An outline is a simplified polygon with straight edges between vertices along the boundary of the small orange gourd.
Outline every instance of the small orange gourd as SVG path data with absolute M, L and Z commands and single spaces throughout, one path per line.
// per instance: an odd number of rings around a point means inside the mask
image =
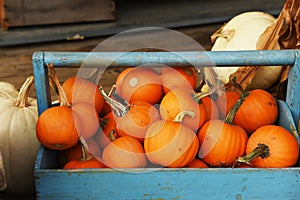
M 82 137 L 86 140 L 93 137 L 98 129 L 99 127 L 99 118 L 98 114 L 94 108 L 94 106 L 85 102 L 79 102 L 72 105 L 72 108 L 73 112 L 78 116 L 75 118 L 75 126 L 80 137 Z
M 254 131 L 260 127 L 264 125 L 270 125 L 275 123 L 277 119 L 278 115 L 278 110 L 277 103 L 275 99 L 271 94 L 264 90 L 260 89 L 254 89 L 256 90 L 249 91 L 249 95 L 245 97 L 244 101 L 238 110 L 235 116 L 234 123 L 242 127 L 250 134 Z
M 206 110 L 204 104 L 195 97 L 196 94 L 195 91 L 189 88 L 175 88 L 171 90 L 163 97 L 163 98 L 160 105 L 160 114 L 162 119 L 165 120 L 174 120 L 175 118 L 180 112 L 185 111 L 190 111 L 194 113 L 192 117 L 190 116 L 185 116 L 183 120 L 182 119 L 182 124 L 183 124 L 189 127 L 193 130 L 196 131 L 203 125 L 206 120 Z
M 299 154 L 299 147 L 298 143 L 296 139 L 289 131 L 282 127 L 277 125 L 266 125 L 259 128 L 250 136 L 246 147 L 246 151 L 247 155 L 243 157 L 238 158 L 236 162 L 249 164 L 253 167 L 268 168 L 281 168 L 294 166 L 297 162 Z
M 225 119 L 226 115 L 228 114 L 230 110 L 234 105 L 240 97 L 240 94 L 238 92 L 234 91 L 226 91 L 219 96 L 216 101 L 217 107 L 218 105 L 220 119 Z
M 63 169 L 68 170 L 80 169 L 93 168 L 105 168 L 106 166 L 99 161 L 99 160 L 94 157 L 88 152 L 87 151 L 86 147 L 81 143 L 80 144 L 82 155 L 80 158 L 73 159 L 69 161 L 64 165 Z
M 175 168 L 184 166 L 191 162 L 195 157 L 198 151 L 199 145 L 196 134 L 193 130 L 186 126 L 181 123 L 183 116 L 187 114 L 191 115 L 193 112 L 182 112 L 176 116 L 175 121 L 170 121 L 160 120 L 152 124 L 148 129 L 145 138 L 144 143 L 144 147 L 148 160 L 155 164 L 160 165 L 164 167 L 170 167 Z
M 248 136 L 245 130 L 239 126 L 232 123 L 234 116 L 239 104 L 235 104 L 226 117 L 224 121 L 218 119 L 207 121 L 199 130 L 197 136 L 199 140 L 200 148 L 198 156 L 206 163 L 211 166 L 218 167 L 228 167 L 232 166 L 237 158 L 244 155 L 248 138 Z
M 214 119 L 219 119 L 219 110 L 217 105 L 214 100 L 213 100 L 208 96 L 206 96 L 201 99 L 201 100 L 205 107 L 206 111 L 206 121 L 207 121 Z
M 198 158 L 194 158 L 194 160 L 193 160 L 188 164 L 184 167 L 188 168 L 209 168 L 209 167 L 205 162 Z
M 114 111 L 114 115 L 116 123 L 116 128 L 119 130 L 118 133 L 121 137 L 124 133 L 136 138 L 140 141 L 144 141 L 145 134 L 149 126 L 156 121 L 160 119 L 160 115 L 158 109 L 153 105 L 145 101 L 134 101 L 126 106 L 110 98 L 105 94 L 104 90 L 100 87 L 101 94 L 103 95 L 105 100 L 111 105 Z
M 59 98 L 60 106 L 54 106 L 49 108 L 42 112 L 37 121 L 36 126 L 36 133 L 37 137 L 41 144 L 50 149 L 57 150 L 62 150 L 67 149 L 71 147 L 77 143 L 79 136 L 75 125 L 75 121 L 78 117 L 76 113 L 74 113 L 70 105 L 60 84 L 55 71 L 53 65 L 49 65 L 48 67 L 50 74 L 50 76 L 53 80 L 58 90 L 58 94 Z
M 161 70 L 161 79 L 164 93 L 166 94 L 169 90 L 177 87 L 181 87 L 195 89 L 196 87 L 197 79 L 195 69 L 192 67 L 184 67 L 186 68 L 178 67 L 162 67 Z
M 121 78 L 117 79 L 116 84 L 116 91 L 118 95 L 126 101 L 130 103 L 136 101 L 145 101 L 151 103 L 149 104 L 154 104 L 159 103 L 163 95 L 163 91 L 161 83 L 160 75 L 154 69 L 150 68 L 142 68 L 134 68 L 124 72 L 125 74 Z
M 100 112 L 102 108 L 104 103 L 104 99 L 103 98 L 98 90 L 98 85 L 84 78 L 72 76 L 72 77 L 68 78 L 62 85 L 63 89 L 65 92 L 69 102 L 73 104 L 80 102 L 85 102 L 90 104 L 94 106 L 98 114 Z
M 105 147 L 102 154 L 102 161 L 107 167 L 114 168 L 141 168 L 146 166 L 147 162 L 147 161 L 144 150 L 142 144 L 135 138 L 127 135 L 119 138 L 115 139 L 111 133 L 110 135 L 112 142 Z

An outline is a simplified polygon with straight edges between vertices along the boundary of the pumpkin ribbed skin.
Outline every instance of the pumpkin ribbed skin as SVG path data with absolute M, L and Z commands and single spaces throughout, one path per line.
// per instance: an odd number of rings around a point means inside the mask
M 177 122 L 160 120 L 152 124 L 147 131 L 146 136 L 144 142 L 144 147 L 147 157 L 152 163 L 157 164 L 163 166 L 176 168 L 177 167 L 182 167 L 186 165 L 192 161 L 195 157 L 198 151 L 199 145 L 196 135 L 191 129 Z
M 161 68 L 161 78 L 163 89 L 165 94 L 171 89 L 178 87 L 185 87 L 193 89 L 195 89 L 197 81 L 197 79 L 195 71 L 193 67 L 180 68 L 178 67 L 165 67 Z
M 0 81 L 0 95 L 1 99 L 2 97 L 14 99 L 17 97 L 19 92 L 18 91 L 16 87 L 12 84 L 4 81 Z
M 185 125 L 191 128 L 192 130 L 197 131 L 198 128 L 203 125 L 203 124 L 206 120 L 206 110 L 204 105 L 202 102 L 198 103 L 192 97 L 195 93 L 194 91 L 190 89 L 176 88 L 167 93 L 162 100 L 160 106 L 160 114 L 162 119 L 171 121 L 174 120 L 177 115 L 182 111 L 193 111 L 195 115 L 194 117 L 186 116 L 184 118 L 182 122 Z
M 96 111 L 92 105 L 84 102 L 79 102 L 77 103 L 72 105 L 72 109 L 75 114 L 76 112 L 77 117 L 73 118 L 75 119 L 75 126 L 77 130 L 77 133 L 85 139 L 88 139 L 94 136 L 97 131 L 99 127 L 99 117 Z
M 130 107 L 128 112 L 122 117 L 115 116 L 117 130 L 121 130 L 117 132 L 122 136 L 125 132 L 126 135 L 129 135 L 136 138 L 141 141 L 144 141 L 144 138 L 147 130 L 150 125 L 156 121 L 160 120 L 160 115 L 158 110 L 156 107 L 145 101 L 135 101 L 130 104 Z
M 130 68 L 126 68 L 121 72 L 119 73 L 117 77 L 115 82 L 117 83 L 118 82 L 122 83 L 124 77 L 125 77 L 127 73 L 133 69 L 135 68 L 131 67 L 128 67 Z
M 104 104 L 104 100 L 102 96 L 98 90 L 98 86 L 94 83 L 86 79 L 78 77 L 69 77 L 62 85 L 63 89 L 67 97 L 68 101 L 72 104 L 74 104 L 80 102 L 85 102 L 95 106 L 97 113 L 101 113 L 100 112 Z
M 195 159 L 190 162 L 190 163 L 185 166 L 185 167 L 190 168 L 209 168 L 205 162 L 200 159 L 196 158 Z
M 261 126 L 266 125 L 274 124 L 277 118 L 278 114 L 278 109 L 276 101 L 274 97 L 269 93 L 264 90 L 258 89 L 249 92 L 249 95 L 247 96 L 238 110 L 236 114 L 233 122 L 238 125 L 245 129 L 247 133 L 251 133 Z
M 206 111 L 206 121 L 208 121 L 214 119 L 219 119 L 219 110 L 217 104 L 208 96 L 205 97 L 201 99 L 201 100 L 205 107 Z
M 246 145 L 248 137 L 246 132 L 240 126 L 232 125 L 220 120 L 212 120 L 205 123 L 198 132 L 197 136 L 199 140 L 200 146 L 199 154 L 198 156 L 209 165 L 219 167 L 223 166 L 227 167 L 232 166 L 236 159 L 241 156 L 245 153 Z
M 147 161 L 144 150 L 142 145 L 137 139 L 130 136 L 123 136 L 121 137 L 116 139 L 104 148 L 102 156 L 102 161 L 107 167 L 116 168 L 136 168 L 145 167 L 147 163 Z
M 41 144 L 42 144 L 48 148 L 56 150 L 62 150 L 67 149 L 71 147 L 76 144 L 79 138 L 74 122 L 74 118 L 78 116 L 74 113 L 70 107 L 66 106 L 56 106 L 47 109 L 40 115 L 37 121 L 36 126 L 36 133 L 37 137 Z
M 149 68 L 134 68 L 123 73 L 125 73 L 116 83 L 116 90 L 118 95 L 125 100 L 130 103 L 137 101 L 145 101 L 154 104 L 159 103 L 163 95 L 163 91 L 161 83 L 160 75 L 153 69 Z
M 293 135 L 288 131 L 280 126 L 274 125 L 267 125 L 261 127 L 254 132 L 249 138 L 246 149 L 247 154 L 251 152 L 259 143 L 264 144 L 268 146 L 270 151 L 270 155 L 263 159 L 259 157 L 254 159 L 250 164 L 254 167 L 269 168 L 275 168 L 290 167 L 296 164 L 298 159 L 299 153 L 299 147 L 297 141 Z
M 71 160 L 64 165 L 63 169 L 70 170 L 75 169 L 79 169 L 96 168 L 105 168 L 105 165 L 104 165 L 99 161 L 95 158 L 90 159 L 84 160 L 79 159 L 75 159 Z

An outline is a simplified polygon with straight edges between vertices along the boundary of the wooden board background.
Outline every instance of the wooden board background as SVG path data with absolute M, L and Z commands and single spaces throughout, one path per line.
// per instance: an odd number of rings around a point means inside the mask
M 67 23 L 82 22 L 104 21 L 109 20 L 115 20 L 115 9 L 114 0 L 74 0 L 70 1 L 66 0 L 2 0 L 2 9 L 2 24 L 3 28 L 8 27 L 25 26 L 32 25 L 55 24 Z
M 142 27 L 155 27 L 174 28 L 192 26 L 196 26 L 206 24 L 219 23 L 227 21 L 232 17 L 243 12 L 250 11 L 263 11 L 276 16 L 281 10 L 285 0 L 253 0 L 249 1 L 233 0 L 197 0 L 138 0 L 115 0 L 116 20 L 111 21 L 107 21 L 83 23 L 61 24 L 38 26 L 30 26 L 14 28 L 10 28 L 6 31 L 0 31 L 0 47 L 3 46 L 25 44 L 54 41 L 61 41 L 67 38 L 78 34 L 86 38 L 96 37 L 100 37 L 118 33 L 130 29 Z M 62 16 L 62 13 L 52 12 L 53 15 Z M 81 11 L 74 14 L 82 16 L 83 13 Z
M 33 75 L 32 62 L 32 56 L 33 52 L 38 51 L 82 51 L 87 52 L 91 51 L 100 43 L 110 36 L 105 37 L 101 37 L 89 39 L 85 39 L 81 41 L 69 41 L 59 42 L 43 43 L 27 45 L 12 46 L 0 48 L 0 81 L 6 81 L 14 84 L 18 89 L 29 75 Z M 222 24 L 212 24 L 208 25 L 195 26 L 175 29 L 173 29 L 180 32 L 193 39 L 201 45 L 204 49 L 209 50 L 211 46 L 210 35 L 218 29 Z M 111 85 L 119 71 L 117 69 L 106 71 L 104 78 L 103 79 L 103 83 L 107 88 Z M 59 73 L 60 80 L 63 81 L 72 75 L 76 74 L 77 69 L 63 68 L 65 69 L 57 69 Z M 30 93 L 31 96 L 35 96 L 35 91 L 34 86 Z M 126 40 L 121 42 L 126 43 Z M 161 39 L 162 41 L 165 39 Z

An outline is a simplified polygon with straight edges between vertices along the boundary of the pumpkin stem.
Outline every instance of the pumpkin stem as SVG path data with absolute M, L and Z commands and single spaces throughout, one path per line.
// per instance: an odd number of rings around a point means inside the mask
M 108 136 L 110 140 L 111 141 L 115 141 L 116 139 L 115 135 L 114 137 L 115 131 L 116 130 L 111 130 L 108 135 Z
M 207 91 L 195 93 L 196 94 L 192 94 L 192 98 L 198 103 L 201 103 L 201 99 L 214 93 L 214 91 L 215 93 L 217 89 L 219 89 L 222 84 L 222 82 L 218 77 L 216 84 L 218 84 L 211 89 Z
M 173 121 L 176 122 L 180 123 L 182 122 L 184 117 L 187 115 L 191 117 L 191 118 L 195 117 L 195 113 L 192 111 L 180 111 L 182 112 L 178 113 Z
M 34 78 L 33 76 L 29 76 L 24 83 L 21 88 L 14 104 L 16 107 L 23 108 L 29 106 L 28 99 L 28 94 L 31 87 L 34 82 Z
M 116 89 L 116 85 L 114 84 L 113 84 L 108 94 L 109 97 L 112 96 L 112 95 Z
M 240 157 L 234 162 L 239 163 L 244 163 L 248 164 L 253 160 L 258 157 L 261 157 L 263 159 L 268 157 L 269 155 L 270 157 L 270 151 L 268 146 L 264 144 L 259 143 L 257 147 L 252 151 L 248 154 L 242 157 Z
M 66 106 L 71 107 L 71 105 L 68 100 L 66 95 L 59 81 L 56 71 L 55 71 L 53 63 L 49 63 L 47 66 L 49 71 L 50 78 L 51 78 L 55 85 L 55 87 L 58 92 L 58 96 L 60 104 L 60 106 Z
M 212 34 L 211 39 L 212 42 L 214 43 L 216 39 L 220 37 L 225 39 L 229 41 L 232 39 L 235 33 L 235 30 L 234 29 L 224 30 L 223 29 L 225 25 L 225 24 L 220 28 L 216 31 L 216 32 Z
M 81 137 L 79 140 L 80 145 L 82 153 L 82 154 L 81 158 L 78 158 L 82 161 L 93 159 L 93 157 L 88 151 L 84 145 L 84 143 L 86 144 L 85 140 Z
M 234 105 L 230 110 L 226 116 L 224 121 L 229 124 L 233 124 L 233 121 L 238 110 L 242 104 L 245 99 L 245 96 L 241 95 L 240 97 Z
M 236 81 L 236 77 L 234 76 L 231 80 L 232 83 L 234 87 L 238 89 L 238 90 L 243 94 L 241 95 L 245 97 L 249 95 L 249 92 L 242 88 Z
M 126 114 L 129 110 L 129 105 L 125 106 L 119 102 L 113 99 L 106 94 L 102 86 L 100 86 L 99 89 L 100 92 L 106 102 L 107 103 L 109 104 L 118 117 L 122 117 L 126 115 Z

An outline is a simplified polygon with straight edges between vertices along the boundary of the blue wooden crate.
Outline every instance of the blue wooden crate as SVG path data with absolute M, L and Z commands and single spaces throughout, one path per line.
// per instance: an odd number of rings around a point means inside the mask
M 227 168 L 189 169 L 191 168 L 133 169 L 120 170 L 112 169 L 90 169 L 69 171 L 58 169 L 57 152 L 41 147 L 38 154 L 34 172 L 35 176 L 37 196 L 40 199 L 146 199 L 269 199 L 296 199 L 300 199 L 300 167 L 296 167 L 276 169 L 241 168 L 234 169 Z M 300 50 L 267 50 L 262 51 L 203 52 L 135 52 L 128 53 L 122 52 L 98 52 L 90 53 L 80 52 L 76 53 L 66 52 L 36 52 L 33 56 L 33 61 L 36 91 L 39 113 L 40 114 L 51 105 L 46 64 L 53 63 L 55 67 L 84 67 L 96 66 L 103 67 L 109 65 L 113 67 L 125 67 L 151 63 L 158 63 L 173 66 L 185 66 L 191 63 L 199 67 L 219 66 L 262 65 L 268 66 L 273 65 L 292 65 L 289 76 L 286 101 L 278 100 L 279 112 L 278 124 L 297 134 L 296 122 L 298 123 L 300 108 Z

